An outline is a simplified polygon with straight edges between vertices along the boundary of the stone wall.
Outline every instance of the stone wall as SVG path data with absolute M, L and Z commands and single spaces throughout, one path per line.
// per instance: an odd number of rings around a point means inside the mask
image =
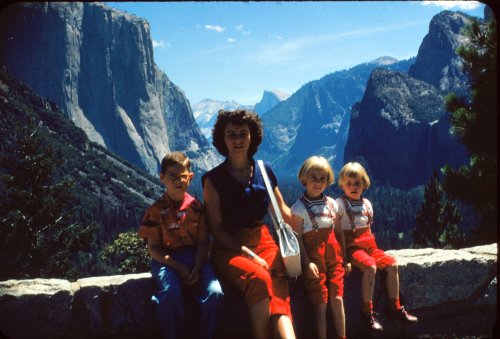
M 73 282 L 57 279 L 12 280 L 0 282 L 0 329 L 2 335 L 12 338 L 104 338 L 146 338 L 159 336 L 153 306 L 149 299 L 156 289 L 149 273 L 115 276 L 86 278 Z M 374 299 L 376 309 L 380 315 L 380 320 L 384 327 L 384 337 L 494 337 L 497 317 L 497 244 L 457 250 L 415 249 L 387 251 L 398 258 L 401 287 L 401 298 L 407 308 L 419 317 L 419 323 L 406 327 L 391 322 L 384 316 L 385 302 L 384 274 L 378 274 Z M 215 334 L 217 338 L 245 338 L 250 336 L 250 329 L 242 296 L 234 290 L 225 290 L 226 295 L 221 309 Z M 346 278 L 345 303 L 348 337 L 365 337 L 358 319 L 360 310 L 360 273 L 356 270 Z M 298 281 L 290 281 L 290 289 L 294 322 L 298 337 L 311 338 L 313 325 L 311 308 Z M 329 327 L 329 335 L 333 337 L 334 329 Z

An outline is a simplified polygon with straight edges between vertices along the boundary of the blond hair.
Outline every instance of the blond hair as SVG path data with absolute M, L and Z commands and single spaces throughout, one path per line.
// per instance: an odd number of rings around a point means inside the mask
M 364 167 L 360 163 L 356 162 L 350 162 L 345 164 L 341 170 L 339 174 L 339 182 L 338 180 L 339 188 L 343 186 L 348 178 L 359 178 L 362 180 L 364 189 L 368 189 L 370 186 L 370 179 Z
M 329 163 L 328 160 L 321 156 L 312 156 L 304 161 L 299 171 L 297 176 L 300 182 L 304 184 L 308 174 L 310 170 L 314 169 L 319 170 L 327 174 L 327 184 L 330 185 L 334 182 L 334 172 Z

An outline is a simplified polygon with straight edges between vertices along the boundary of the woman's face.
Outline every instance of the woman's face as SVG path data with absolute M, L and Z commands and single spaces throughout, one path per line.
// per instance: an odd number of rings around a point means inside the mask
M 228 123 L 225 128 L 224 134 L 224 138 L 226 146 L 228 150 L 228 156 L 232 156 L 242 154 L 247 155 L 250 146 L 251 140 L 251 136 L 249 127 L 247 124 L 239 125 L 235 125 L 231 123 Z

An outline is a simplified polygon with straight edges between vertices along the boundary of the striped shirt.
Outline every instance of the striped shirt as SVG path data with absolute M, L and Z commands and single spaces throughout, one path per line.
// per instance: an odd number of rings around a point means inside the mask
M 338 206 L 338 211 L 337 215 L 343 230 L 352 230 L 354 225 L 355 229 L 367 228 L 372 224 L 373 216 L 373 209 L 371 204 L 369 200 L 364 198 L 357 200 L 352 200 L 345 197 L 343 198 L 341 197 L 336 199 Z M 344 202 L 344 198 L 348 205 L 346 206 Z
M 303 233 L 305 233 L 314 230 L 313 224 L 310 218 L 304 202 L 310 209 L 313 214 L 319 229 L 324 228 L 329 228 L 333 226 L 338 208 L 336 201 L 333 198 L 326 196 L 326 204 L 324 199 L 310 200 L 303 194 L 294 204 L 291 209 L 293 214 L 300 216 L 304 220 L 303 227 Z

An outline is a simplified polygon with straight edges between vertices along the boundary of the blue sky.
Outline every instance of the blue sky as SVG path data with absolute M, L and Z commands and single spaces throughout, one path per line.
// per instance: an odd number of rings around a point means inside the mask
M 401 60 L 416 55 L 423 38 L 427 34 L 430 21 L 434 15 L 445 9 L 458 10 L 474 16 L 483 17 L 484 4 L 473 1 L 342 1 L 286 2 L 138 2 L 106 3 L 112 7 L 117 8 L 145 19 L 149 22 L 154 48 L 155 63 L 166 73 L 170 80 L 182 89 L 192 105 L 206 98 L 225 101 L 234 100 L 241 104 L 252 105 L 260 101 L 264 90 L 279 90 L 291 95 L 307 82 L 319 79 L 327 74 L 373 60 L 381 56 L 391 56 Z

